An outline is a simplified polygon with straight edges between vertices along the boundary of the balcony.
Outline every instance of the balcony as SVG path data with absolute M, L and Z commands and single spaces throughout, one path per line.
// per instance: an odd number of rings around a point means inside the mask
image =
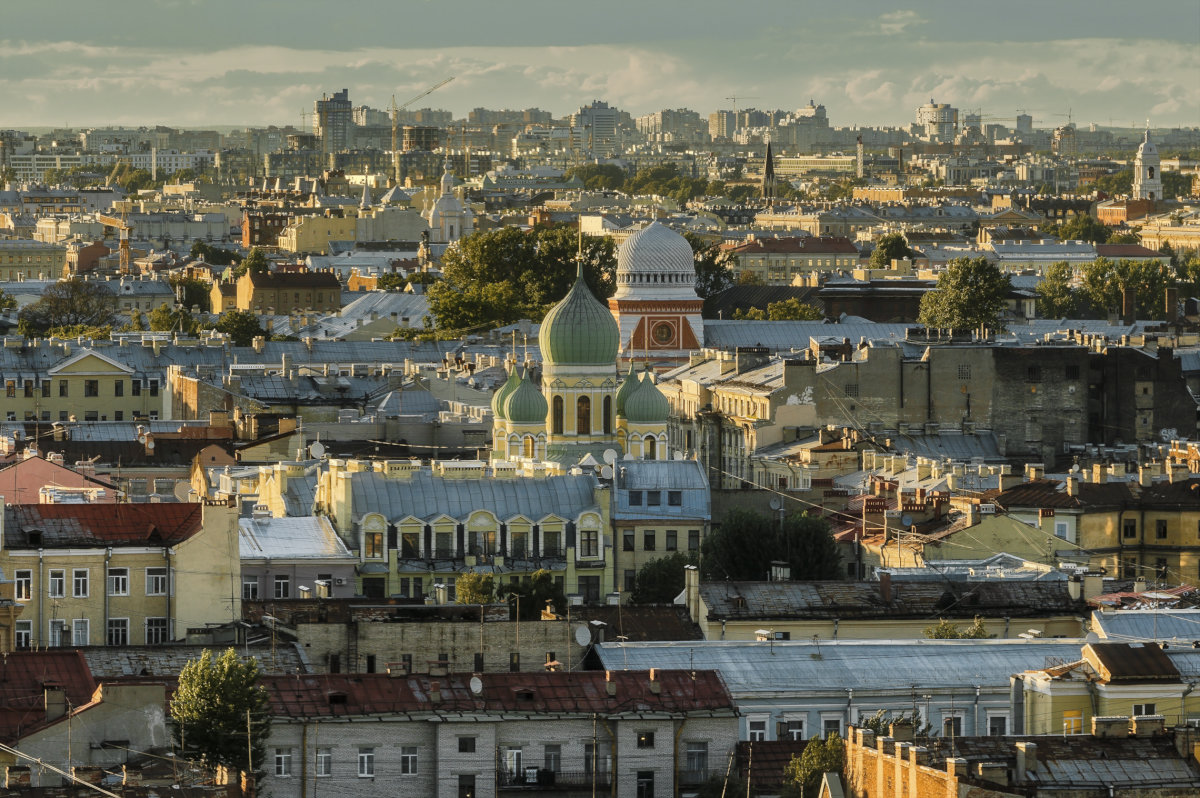
M 504 770 L 497 770 L 497 788 L 504 790 L 590 789 L 594 783 L 597 788 L 609 789 L 611 783 L 611 774 L 607 771 L 596 772 L 593 779 L 593 772 L 584 770 L 576 771 L 557 771 L 530 767 L 517 774 Z

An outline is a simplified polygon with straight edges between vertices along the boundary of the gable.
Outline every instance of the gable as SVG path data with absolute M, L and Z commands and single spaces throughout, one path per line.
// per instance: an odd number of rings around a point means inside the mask
M 46 372 L 52 376 L 79 375 L 132 375 L 135 371 L 130 367 L 89 349 L 81 352 L 49 368 Z

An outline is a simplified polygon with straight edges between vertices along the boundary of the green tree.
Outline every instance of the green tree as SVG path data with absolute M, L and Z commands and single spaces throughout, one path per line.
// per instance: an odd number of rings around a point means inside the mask
M 931 736 L 932 728 L 929 724 L 924 723 L 919 710 L 914 710 L 909 713 L 896 713 L 880 708 L 875 714 L 869 717 L 860 718 L 858 727 L 871 730 L 879 737 L 890 736 L 890 726 L 895 723 L 906 723 L 913 728 L 915 737 L 924 738 Z
M 1171 256 L 1175 262 L 1174 271 L 1174 281 L 1180 289 L 1181 295 L 1185 297 L 1200 297 L 1200 255 L 1194 252 L 1187 252 L 1182 257 L 1178 257 L 1172 251 Z
M 1131 194 L 1133 173 L 1131 168 L 1099 177 L 1086 187 L 1081 187 L 1080 191 L 1089 191 L 1093 190 L 1110 195 L 1127 195 Z
M 1165 307 L 1164 298 L 1167 285 L 1178 280 L 1178 274 L 1159 262 L 1139 261 L 1124 259 L 1115 261 L 1105 258 L 1097 258 L 1094 262 L 1083 265 L 1081 283 L 1083 293 L 1091 304 L 1093 312 L 1103 313 L 1121 309 L 1125 288 L 1134 288 L 1137 317 L 1145 319 L 1163 319 Z
M 1063 240 L 1079 240 L 1089 242 L 1093 244 L 1102 244 L 1108 241 L 1110 229 L 1094 217 L 1087 214 L 1076 214 L 1058 228 L 1057 234 Z
M 180 275 L 173 275 L 169 277 L 169 282 L 179 299 L 180 304 L 186 308 L 196 307 L 203 312 L 209 312 L 211 308 L 211 284 L 197 278 L 187 277 Z
M 683 236 L 692 249 L 696 273 L 696 290 L 699 297 L 706 300 L 731 286 L 733 282 L 733 269 L 736 264 L 736 256 L 721 248 L 719 242 L 709 241 L 689 231 L 684 231 Z
M 376 281 L 376 289 L 384 291 L 395 292 L 403 291 L 408 284 L 408 280 L 403 274 L 395 272 L 380 274 Z
M 223 766 L 247 773 L 262 772 L 265 744 L 269 732 L 268 697 L 260 682 L 259 662 L 254 658 L 242 659 L 232 647 L 217 658 L 206 648 L 197 659 L 189 661 L 182 669 L 169 706 L 175 743 L 187 758 L 198 758 L 210 767 Z M 247 760 L 252 754 L 253 762 Z
M 491 604 L 495 598 L 494 581 L 492 574 L 480 573 L 466 573 L 459 576 L 455 583 L 456 602 L 460 604 Z
M 637 572 L 630 600 L 633 604 L 669 604 L 684 589 L 685 567 L 695 563 L 695 558 L 682 552 L 676 552 L 668 556 L 649 561 Z
M 914 255 L 903 235 L 899 233 L 888 233 L 881 237 L 870 257 L 870 267 L 876 269 L 886 269 L 891 267 L 892 261 L 907 258 L 911 259 Z
M 561 587 L 555 583 L 553 574 L 545 569 L 538 569 L 529 578 L 516 585 L 511 584 L 503 585 L 500 591 L 501 599 L 511 603 L 513 617 L 517 617 L 521 620 L 538 620 L 541 616 L 541 612 L 549 605 L 557 614 L 566 610 L 566 598 Z
M 211 265 L 231 265 L 239 258 L 236 251 L 217 247 L 200 240 L 194 242 L 190 250 L 191 256 L 202 260 Z
M 744 309 L 740 308 L 735 309 L 732 315 L 733 320 L 750 320 L 763 321 L 768 320 L 767 312 L 763 309 L 758 307 L 749 307 Z
M 41 298 L 22 309 L 18 315 L 18 331 L 26 337 L 44 335 L 53 328 L 84 327 L 100 327 L 109 326 L 115 321 L 117 302 L 116 296 L 110 288 L 102 282 L 94 282 L 73 278 L 55 283 L 44 290 Z
M 982 617 L 976 616 L 970 626 L 961 628 L 944 619 L 939 619 L 938 624 L 929 626 L 923 630 L 924 636 L 929 639 L 986 639 L 991 637 L 987 630 Z
M 269 271 L 269 263 L 264 254 L 259 248 L 256 247 L 251 249 L 247 256 L 238 263 L 233 270 L 233 274 L 235 278 L 240 277 L 244 274 L 249 273 L 265 273 Z
M 1136 233 L 1131 232 L 1123 233 L 1114 230 L 1110 233 L 1107 244 L 1131 244 L 1135 245 L 1140 244 L 1140 236 Z
M 266 335 L 257 317 L 253 314 L 245 311 L 235 309 L 223 312 L 214 327 L 217 331 L 229 336 L 234 346 L 249 346 L 253 344 L 254 337 Z
M 73 324 L 75 325 L 63 325 L 50 328 L 43 333 L 46 337 L 63 339 L 82 338 L 96 340 L 106 340 L 112 337 L 113 328 L 111 324 L 99 325 Z
M 627 176 L 624 169 L 618 166 L 610 164 L 586 164 L 567 170 L 563 176 L 564 181 L 576 176 L 583 182 L 586 188 L 593 190 L 623 190 Z
M 515 227 L 475 232 L 446 252 L 442 262 L 443 278 L 427 287 L 430 309 L 441 330 L 458 330 L 508 324 L 523 318 L 540 320 L 551 306 L 565 296 L 575 279 L 578 242 L 577 233 L 563 225 L 525 231 Z M 614 289 L 615 261 L 612 239 L 583 236 L 584 278 L 593 293 L 603 301 Z
M 1073 267 L 1068 262 L 1056 262 L 1047 269 L 1046 276 L 1037 284 L 1037 313 L 1044 318 L 1076 318 L 1080 308 L 1079 298 L 1072 286 L 1074 275 Z
M 8 310 L 15 309 L 17 305 L 17 301 L 16 298 L 2 289 L 0 289 L 0 310 Z
M 196 320 L 187 310 L 175 308 L 166 302 L 149 314 L 150 331 L 174 332 L 186 335 L 192 335 L 198 330 L 200 325 Z
M 119 328 L 119 332 L 132 332 L 145 331 L 147 327 L 146 319 L 140 311 L 134 310 L 130 315 L 130 320 Z
M 939 277 L 937 287 L 922 297 L 918 322 L 930 327 L 952 329 L 970 329 L 981 326 L 996 328 L 1002 327 L 1001 318 L 1011 286 L 1010 279 L 999 268 L 982 257 L 972 259 L 958 258 L 951 261 Z
M 801 321 L 822 320 L 824 316 L 823 312 L 815 306 L 801 301 L 796 297 L 767 304 L 767 318 L 772 321 Z
M 1178 198 L 1185 198 L 1191 196 L 1193 180 L 1192 175 L 1173 171 L 1162 171 L 1161 176 L 1163 191 L 1163 197 L 1167 199 Z
M 784 769 L 784 783 L 791 795 L 818 796 L 823 775 L 828 772 L 836 772 L 840 774 L 845 764 L 845 751 L 844 742 L 838 734 L 832 733 L 824 740 L 813 738 L 809 740 L 802 754 L 798 757 L 793 757 Z
M 773 561 L 783 561 L 790 565 L 792 579 L 799 580 L 835 579 L 841 576 L 841 558 L 827 521 L 815 515 L 796 513 L 785 517 L 781 530 L 779 521 L 758 513 L 742 510 L 731 510 L 723 518 L 719 526 L 709 533 L 702 545 L 701 571 L 704 579 L 744 581 L 766 579 Z

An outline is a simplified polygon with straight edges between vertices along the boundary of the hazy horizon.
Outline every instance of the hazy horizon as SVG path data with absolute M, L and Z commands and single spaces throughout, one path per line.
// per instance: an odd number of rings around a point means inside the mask
M 1200 2 L 1176 0 L 1100 8 L 1080 0 L 1040 3 L 1023 0 L 986 8 L 943 0 L 903 4 L 856 0 L 814 7 L 792 0 L 749 0 L 740 4 L 617 0 L 575 8 L 559 0 L 440 0 L 353 0 L 335 5 L 311 1 L 125 0 L 114 7 L 78 0 L 49 0 L 20 8 L 0 38 L 0 129 L 129 125 L 191 127 L 298 126 L 318 97 L 348 87 L 352 103 L 385 109 L 452 75 L 456 80 L 413 105 L 448 109 L 461 119 L 473 108 L 540 108 L 560 117 L 597 98 L 636 116 L 665 108 L 688 107 L 705 115 L 719 108 L 746 107 L 794 109 L 813 101 L 826 106 L 832 126 L 905 126 L 913 120 L 915 107 L 931 99 L 994 116 L 1009 126 L 1019 108 L 1033 114 L 1037 127 L 1054 127 L 1072 118 L 1079 126 L 1200 127 Z

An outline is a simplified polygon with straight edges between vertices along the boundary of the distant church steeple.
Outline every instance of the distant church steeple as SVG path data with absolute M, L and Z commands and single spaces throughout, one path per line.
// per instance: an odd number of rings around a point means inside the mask
M 775 195 L 775 183 L 776 179 L 773 161 L 772 146 L 769 139 L 767 143 L 762 184 L 762 197 L 770 203 L 774 201 Z
M 1150 138 L 1150 132 L 1147 127 L 1144 140 L 1138 148 L 1133 170 L 1132 199 L 1139 199 L 1158 200 L 1162 198 L 1162 183 L 1160 167 L 1160 158 L 1157 150 Z

